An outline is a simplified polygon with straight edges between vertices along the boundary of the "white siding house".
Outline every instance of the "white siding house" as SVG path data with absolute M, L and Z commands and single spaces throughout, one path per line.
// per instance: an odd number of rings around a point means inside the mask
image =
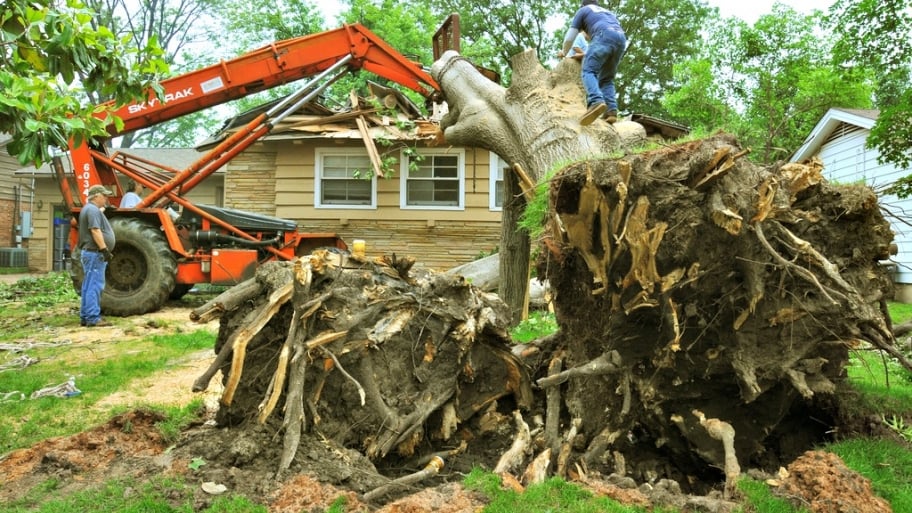
M 912 169 L 903 169 L 890 164 L 878 164 L 879 151 L 865 147 L 867 138 L 879 114 L 878 110 L 840 109 L 830 109 L 817 124 L 802 146 L 792 156 L 790 162 L 801 162 L 816 155 L 823 161 L 825 177 L 831 181 L 841 183 L 852 183 L 863 181 L 877 190 L 881 190 L 901 177 L 912 174 Z M 880 194 L 881 205 L 892 215 L 887 215 L 894 232 L 898 253 L 891 258 L 896 270 L 893 280 L 897 283 L 896 301 L 912 302 L 912 227 L 894 216 L 908 217 L 912 212 L 912 198 L 900 199 L 893 195 Z

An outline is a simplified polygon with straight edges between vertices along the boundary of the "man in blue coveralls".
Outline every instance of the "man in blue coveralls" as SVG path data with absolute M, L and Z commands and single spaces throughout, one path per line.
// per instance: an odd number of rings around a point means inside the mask
M 578 34 L 582 31 L 589 35 L 589 45 L 583 58 L 582 67 L 582 80 L 587 96 L 587 111 L 580 120 L 580 125 L 587 126 L 603 115 L 610 124 L 616 122 L 618 109 L 614 84 L 618 66 L 626 48 L 626 36 L 615 14 L 599 5 L 597 0 L 582 0 L 581 7 L 575 14 L 563 42 L 563 47 L 558 56 L 562 58 L 567 56 Z

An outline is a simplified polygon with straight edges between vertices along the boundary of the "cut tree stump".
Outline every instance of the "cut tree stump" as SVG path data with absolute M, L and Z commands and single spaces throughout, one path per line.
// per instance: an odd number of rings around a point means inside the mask
M 498 297 L 472 286 L 462 277 L 441 274 L 409 275 L 412 260 L 387 258 L 362 261 L 322 250 L 293 262 L 274 262 L 260 267 L 255 278 L 260 294 L 236 309 L 223 312 L 216 350 L 220 358 L 197 382 L 204 387 L 215 371 L 221 369 L 226 385 L 217 419 L 221 425 L 266 424 L 275 419 L 285 433 L 283 454 L 276 471 L 283 472 L 292 465 L 301 436 L 311 432 L 345 446 L 358 448 L 374 461 L 393 455 L 406 458 L 415 455 L 429 437 L 451 445 L 457 427 L 497 400 L 509 396 L 517 406 L 528 409 L 532 402 L 531 385 L 524 366 L 509 350 L 506 308 Z

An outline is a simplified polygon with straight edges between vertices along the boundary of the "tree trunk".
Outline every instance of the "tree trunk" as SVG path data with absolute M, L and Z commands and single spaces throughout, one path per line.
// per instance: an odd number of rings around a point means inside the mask
M 502 216 L 502 231 L 500 247 L 500 284 L 498 293 L 511 311 L 511 326 L 514 326 L 524 319 L 528 306 L 526 301 L 529 285 L 530 243 L 528 233 L 517 224 L 526 206 L 526 199 L 521 188 L 516 174 L 509 170 L 504 171 L 504 198 Z
M 790 164 L 763 170 L 750 163 L 734 138 L 722 133 L 708 139 L 639 153 L 619 155 L 640 133 L 631 123 L 578 125 L 583 109 L 578 63 L 566 59 L 548 74 L 528 51 L 513 59 L 514 84 L 507 90 L 487 81 L 456 54 L 446 53 L 431 70 L 447 94 L 450 111 L 441 124 L 449 143 L 487 148 L 526 169 L 539 180 L 554 166 L 564 166 L 550 181 L 549 218 L 537 271 L 550 280 L 560 333 L 548 351 L 563 358 L 563 371 L 550 377 L 541 365 L 534 371 L 541 388 L 562 387 L 560 417 L 566 427 L 579 418 L 578 432 L 587 446 L 577 457 L 606 472 L 626 470 L 642 481 L 664 476 L 687 482 L 687 476 L 731 481 L 734 469 L 751 464 L 774 469 L 824 438 L 838 415 L 838 393 L 850 349 L 869 343 L 912 366 L 896 349 L 881 307 L 893 284 L 879 263 L 891 255 L 893 234 L 881 214 L 875 193 L 863 186 L 834 187 L 822 179 L 820 163 Z M 553 361 L 547 353 L 536 357 L 539 363 Z

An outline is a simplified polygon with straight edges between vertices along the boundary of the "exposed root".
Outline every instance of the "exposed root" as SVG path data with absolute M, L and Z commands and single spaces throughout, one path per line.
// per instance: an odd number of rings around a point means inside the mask
M 523 419 L 521 414 L 518 410 L 513 412 L 514 420 L 516 424 L 517 431 L 511 446 L 500 458 L 493 471 L 495 474 L 501 474 L 509 472 L 513 469 L 519 467 L 529 449 L 531 438 L 529 427 Z
M 617 372 L 621 369 L 621 361 L 620 354 L 616 351 L 611 351 L 600 356 L 581 366 L 566 370 L 554 375 L 541 378 L 536 382 L 540 388 L 552 387 L 561 384 L 574 377 L 610 374 Z

